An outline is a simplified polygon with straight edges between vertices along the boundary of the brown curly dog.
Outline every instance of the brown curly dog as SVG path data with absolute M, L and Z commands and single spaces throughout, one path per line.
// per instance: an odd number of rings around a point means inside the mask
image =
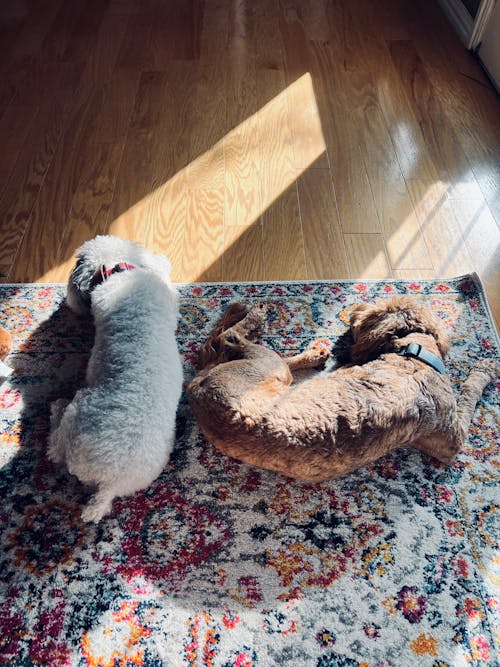
M 430 309 L 407 297 L 393 297 L 355 307 L 350 320 L 353 342 L 351 353 L 353 363 L 323 375 L 317 375 L 298 384 L 292 384 L 294 370 L 322 366 L 328 353 L 317 345 L 294 357 L 283 358 L 273 351 L 250 341 L 263 323 L 266 313 L 266 306 L 253 307 L 249 312 L 242 304 L 232 304 L 200 350 L 200 371 L 187 387 L 189 403 L 207 440 L 220 450 L 244 462 L 304 480 L 318 481 L 339 476 L 376 459 L 396 448 L 412 446 L 448 464 L 464 444 L 475 407 L 486 385 L 499 376 L 500 365 L 494 358 L 477 361 L 462 386 L 458 405 L 442 362 L 451 344 L 442 323 Z

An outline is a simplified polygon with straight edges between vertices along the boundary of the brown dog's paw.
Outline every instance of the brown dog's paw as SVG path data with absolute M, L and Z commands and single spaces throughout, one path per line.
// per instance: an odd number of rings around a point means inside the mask
M 245 334 L 250 340 L 256 337 L 256 336 L 262 329 L 267 316 L 268 306 L 266 303 L 259 303 L 254 305 L 253 305 L 244 319 Z
M 330 345 L 331 346 L 330 342 L 326 339 L 316 339 L 313 343 L 309 349 L 314 357 L 317 358 L 317 363 L 318 367 L 323 366 L 331 355 Z
M 496 359 L 490 358 L 485 358 L 479 360 L 475 362 L 473 369 L 474 371 L 482 373 L 488 377 L 490 381 L 495 381 L 500 375 L 500 363 Z

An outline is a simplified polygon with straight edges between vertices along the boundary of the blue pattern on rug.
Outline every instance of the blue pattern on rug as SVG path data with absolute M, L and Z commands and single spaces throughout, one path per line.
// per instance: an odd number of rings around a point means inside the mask
M 8 361 L 16 371 L 0 388 L 0 664 L 109 667 L 198 665 L 228 667 L 290 665 L 328 667 L 444 667 L 497 665 L 500 642 L 500 528 L 499 524 L 500 416 L 499 386 L 490 385 L 478 405 L 466 447 L 449 468 L 413 450 L 399 450 L 344 478 L 312 485 L 244 465 L 216 451 L 202 439 L 184 398 L 179 406 L 176 450 L 162 475 L 148 490 L 114 502 L 114 514 L 96 526 L 82 524 L 78 514 L 89 490 L 46 458 L 50 400 L 71 395 L 82 382 L 93 336 L 92 321 L 76 317 L 64 305 L 64 285 L 0 285 L 0 322 L 14 334 L 15 347 Z M 350 281 L 237 284 L 198 284 L 181 286 L 181 316 L 177 333 L 187 381 L 193 374 L 197 350 L 222 312 L 235 300 L 251 303 L 262 299 L 271 304 L 261 341 L 283 354 L 293 354 L 322 338 L 334 348 L 329 368 L 348 359 L 348 316 L 353 305 L 380 296 L 408 294 L 431 305 L 448 326 L 454 342 L 446 366 L 456 390 L 476 358 L 499 356 L 498 339 L 479 280 L 472 275 L 445 281 Z

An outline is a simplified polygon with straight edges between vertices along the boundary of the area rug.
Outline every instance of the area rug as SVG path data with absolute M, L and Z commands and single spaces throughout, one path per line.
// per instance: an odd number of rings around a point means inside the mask
M 0 663 L 12 666 L 205 666 L 238 667 L 283 665 L 329 667 L 451 667 L 498 665 L 500 576 L 499 528 L 500 413 L 499 384 L 489 386 L 476 410 L 468 444 L 449 468 L 412 450 L 400 450 L 342 479 L 310 485 L 239 463 L 213 449 L 202 439 L 184 398 L 179 406 L 176 450 L 164 473 L 147 491 L 114 502 L 114 514 L 97 525 L 82 525 L 78 513 L 88 493 L 75 478 L 46 461 L 49 401 L 72 394 L 81 385 L 93 336 L 92 321 L 77 318 L 65 306 L 63 285 L 2 285 L 0 322 L 14 333 L 15 347 L 7 362 L 16 370 L 0 387 Z M 187 379 L 191 378 L 198 347 L 227 305 L 236 300 L 270 303 L 262 341 L 287 356 L 301 350 L 320 337 L 333 346 L 334 363 L 348 361 L 348 315 L 353 304 L 395 294 L 408 294 L 431 305 L 448 326 L 454 341 L 446 366 L 456 389 L 476 358 L 499 355 L 498 339 L 480 283 L 474 274 L 440 282 L 415 281 L 200 284 L 180 286 L 182 311 L 177 334 Z

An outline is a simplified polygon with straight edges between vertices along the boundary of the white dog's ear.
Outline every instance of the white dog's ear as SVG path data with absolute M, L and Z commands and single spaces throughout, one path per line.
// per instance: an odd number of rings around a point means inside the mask
M 160 254 L 152 255 L 152 269 L 166 282 L 170 283 L 171 279 L 171 264 L 167 257 Z
M 90 284 L 96 269 L 88 262 L 86 262 L 84 256 L 79 255 L 75 267 L 72 272 L 69 279 L 67 288 L 66 303 L 72 310 L 78 314 L 84 315 L 89 312 L 91 300 L 90 293 Z

